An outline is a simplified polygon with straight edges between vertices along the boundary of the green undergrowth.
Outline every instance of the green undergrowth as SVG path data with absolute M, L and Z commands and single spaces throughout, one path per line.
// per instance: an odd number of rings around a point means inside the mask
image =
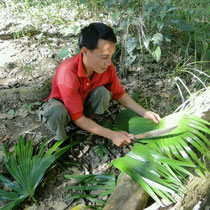
M 40 183 L 42 181 L 43 177 L 47 170 L 57 158 L 61 156 L 65 152 L 73 146 L 79 142 L 76 142 L 58 150 L 59 145 L 63 143 L 64 140 L 60 141 L 53 145 L 50 149 L 45 152 L 46 140 L 42 143 L 40 149 L 34 153 L 34 149 L 32 145 L 32 141 L 26 140 L 20 136 L 17 143 L 14 148 L 14 152 L 9 152 L 9 151 L 5 144 L 3 144 L 4 160 L 4 164 L 11 178 L 7 178 L 2 174 L 0 174 L 0 181 L 6 185 L 9 190 L 0 189 L 0 199 L 4 201 L 8 201 L 10 202 L 0 209 L 5 210 L 9 210 L 13 208 L 18 205 L 26 199 L 33 200 L 38 207 L 37 201 L 34 196 L 36 188 Z

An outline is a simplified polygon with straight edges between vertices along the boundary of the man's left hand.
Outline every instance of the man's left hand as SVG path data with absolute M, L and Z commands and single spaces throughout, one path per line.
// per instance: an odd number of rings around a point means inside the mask
M 146 111 L 143 116 L 144 118 L 151 119 L 156 123 L 158 123 L 160 119 L 161 119 L 159 115 L 151 111 Z

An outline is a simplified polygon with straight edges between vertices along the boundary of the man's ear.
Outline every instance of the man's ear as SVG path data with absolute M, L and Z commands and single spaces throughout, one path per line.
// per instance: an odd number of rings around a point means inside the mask
M 86 47 L 82 47 L 81 50 L 81 51 L 83 54 L 87 54 L 88 50 Z

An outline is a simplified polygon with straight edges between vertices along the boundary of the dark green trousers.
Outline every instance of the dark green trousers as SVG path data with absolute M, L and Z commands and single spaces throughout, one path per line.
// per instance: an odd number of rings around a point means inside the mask
M 61 101 L 54 98 L 51 98 L 51 99 L 43 103 L 39 110 L 38 114 L 39 118 L 52 132 L 56 134 L 56 139 L 58 140 L 62 140 L 66 138 L 67 136 L 66 132 L 66 128 L 68 124 L 71 120 L 70 116 L 65 106 Z M 103 86 L 99 86 L 94 89 L 88 96 L 85 101 L 84 106 L 84 115 L 89 116 L 87 115 L 96 114 L 103 114 L 106 109 L 108 106 L 112 96 L 110 92 Z

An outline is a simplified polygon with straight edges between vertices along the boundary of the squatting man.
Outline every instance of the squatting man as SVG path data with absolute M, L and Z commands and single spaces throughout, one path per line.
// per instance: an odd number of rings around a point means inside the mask
M 151 119 L 156 123 L 158 123 L 160 118 L 158 114 L 145 109 L 134 101 L 130 96 L 126 94 L 117 76 L 116 71 L 111 59 L 115 51 L 117 40 L 112 28 L 102 23 L 92 23 L 82 29 L 79 36 L 78 42 L 81 52 L 77 55 L 62 62 L 58 67 L 52 82 L 52 90 L 50 96 L 45 101 L 40 108 L 39 115 L 46 124 L 49 129 L 56 134 L 56 140 L 62 140 L 67 138 L 66 127 L 71 120 L 77 126 L 86 131 L 109 139 L 117 146 L 123 146 L 131 143 L 131 135 L 125 131 L 114 131 L 101 126 L 91 119 L 93 115 L 102 115 L 108 106 L 111 99 L 114 99 L 118 101 L 125 107 L 146 118 Z

